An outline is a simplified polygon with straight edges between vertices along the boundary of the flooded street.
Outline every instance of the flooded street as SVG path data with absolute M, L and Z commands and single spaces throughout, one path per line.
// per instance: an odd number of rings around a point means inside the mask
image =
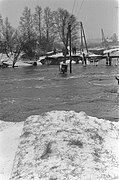
M 118 102 L 117 87 L 118 86 L 114 76 L 118 74 L 118 67 L 114 64 L 110 67 L 105 67 L 105 62 L 101 61 L 98 66 L 90 65 L 86 67 L 82 67 L 82 64 L 72 64 L 72 74 L 69 73 L 69 68 L 67 75 L 59 74 L 59 67 L 54 65 L 50 66 L 24 67 L 20 67 L 13 69 L 12 68 L 0 69 L 0 120 L 7 121 L 11 121 L 15 122 L 24 121 L 28 116 L 41 114 L 41 113 L 53 110 L 73 110 L 77 112 L 84 111 L 89 115 L 114 121 L 118 121 L 119 116 L 118 112 L 119 112 Z

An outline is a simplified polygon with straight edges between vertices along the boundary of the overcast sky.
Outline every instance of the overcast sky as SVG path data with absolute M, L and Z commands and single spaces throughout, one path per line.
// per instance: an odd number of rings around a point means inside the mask
M 24 9 L 27 5 L 31 9 L 33 13 L 35 8 L 38 5 L 42 7 L 43 9 L 47 6 L 48 6 L 52 9 L 50 10 L 55 10 L 60 7 L 66 9 L 71 13 L 73 10 L 73 14 L 78 18 L 78 20 L 83 22 L 83 24 L 85 32 L 87 38 L 92 38 L 90 39 L 97 38 L 101 38 L 101 28 L 102 28 L 106 37 L 111 37 L 114 33 L 119 34 L 119 17 L 118 19 L 119 13 L 119 0 L 0 0 L 0 12 L 3 18 L 8 17 L 10 22 L 13 27 L 17 27 L 19 23 L 20 16 L 22 16 L 22 13 Z

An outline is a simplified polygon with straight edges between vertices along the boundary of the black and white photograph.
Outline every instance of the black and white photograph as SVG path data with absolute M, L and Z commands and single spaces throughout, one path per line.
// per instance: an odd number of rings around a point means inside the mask
M 0 0 L 0 180 L 119 180 L 119 0 Z

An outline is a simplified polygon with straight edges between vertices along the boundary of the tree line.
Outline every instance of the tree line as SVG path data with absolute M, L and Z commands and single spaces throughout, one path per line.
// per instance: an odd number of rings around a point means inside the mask
M 60 8 L 59 7 L 56 11 L 52 11 L 49 7 L 47 7 L 43 9 L 39 6 L 36 6 L 35 9 L 34 13 L 32 13 L 30 8 L 29 7 L 25 7 L 22 14 L 20 18 L 19 24 L 17 28 L 12 27 L 9 21 L 8 17 L 6 17 L 4 21 L 1 15 L 0 16 L 0 50 L 2 53 L 6 53 L 6 54 L 9 58 L 10 54 L 14 54 L 14 62 L 13 67 L 17 60 L 21 52 L 22 52 L 31 59 L 46 53 L 46 52 L 54 50 L 52 49 L 61 45 L 65 47 L 67 46 L 67 36 L 68 26 L 69 22 L 71 24 L 72 40 L 72 44 L 76 45 L 79 33 L 79 23 L 74 15 L 69 13 L 67 10 Z

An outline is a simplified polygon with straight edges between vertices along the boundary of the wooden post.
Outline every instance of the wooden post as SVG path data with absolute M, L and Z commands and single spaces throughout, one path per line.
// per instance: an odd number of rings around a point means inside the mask
M 66 38 L 66 42 L 64 50 L 64 61 L 62 62 L 66 63 L 67 50 L 68 45 L 68 41 L 69 31 L 69 26 L 68 28 L 67 37 Z
M 69 36 L 70 44 L 69 42 L 70 46 L 70 73 L 72 73 L 72 63 L 71 50 L 72 46 L 71 48 L 71 24 L 68 25 L 69 32 Z
M 84 30 L 82 22 L 81 21 L 81 25 L 83 36 L 84 40 L 87 53 L 88 53 L 88 49 L 86 39 Z
M 81 42 L 80 49 L 82 53 L 83 51 L 83 41 L 82 28 L 82 23 L 80 22 L 81 34 Z
M 82 22 L 80 22 L 81 32 L 81 49 L 83 53 L 84 49 L 84 46 L 83 42 L 84 40 L 86 50 L 88 54 L 88 49 L 86 39 L 84 30 Z

